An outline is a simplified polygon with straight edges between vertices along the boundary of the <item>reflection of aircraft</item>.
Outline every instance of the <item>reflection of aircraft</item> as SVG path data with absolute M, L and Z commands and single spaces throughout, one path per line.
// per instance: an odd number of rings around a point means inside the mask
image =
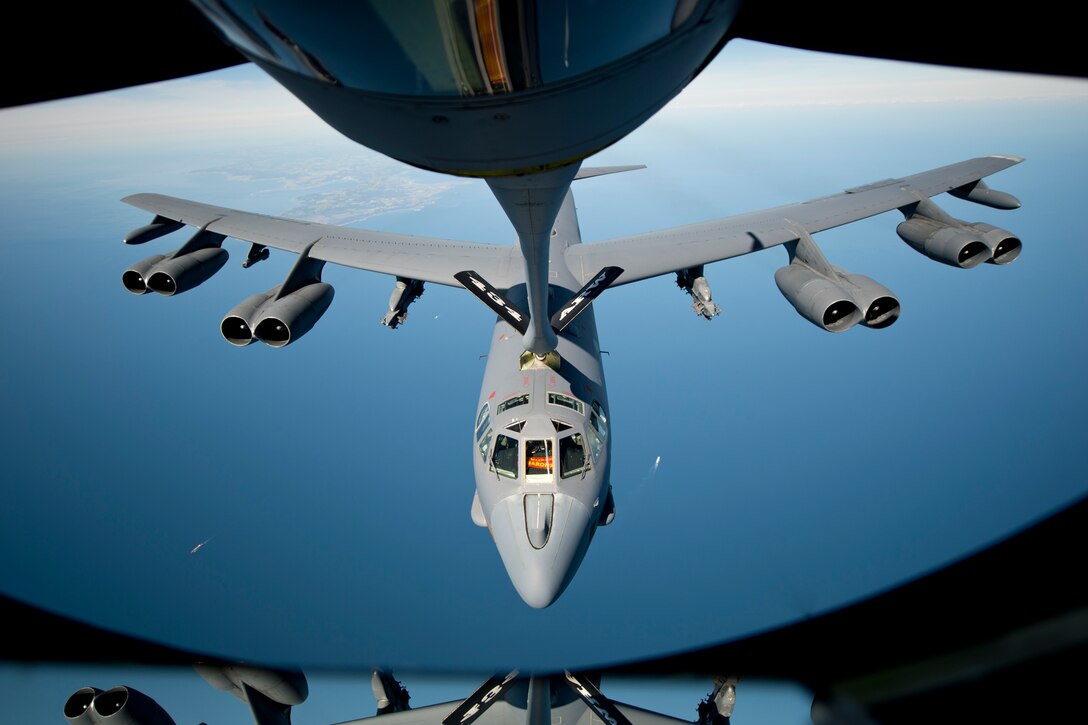
M 177 251 L 144 259 L 124 272 L 123 281 L 129 292 L 174 295 L 199 285 L 224 265 L 228 254 L 221 246 L 226 235 L 253 243 L 246 264 L 266 257 L 270 246 L 300 254 L 283 284 L 244 300 L 224 316 L 220 331 L 233 345 L 244 346 L 259 340 L 277 348 L 294 342 L 313 326 L 331 303 L 334 289 L 320 278 L 326 261 L 397 276 L 385 324 L 398 325 L 427 282 L 466 287 L 498 314 L 477 407 L 472 448 L 476 493 L 471 509 L 473 521 L 490 529 L 508 573 L 522 598 L 533 607 L 547 607 L 571 580 L 598 525 L 608 524 L 614 511 L 610 480 L 609 411 L 595 321 L 588 304 L 607 287 L 672 273 L 692 298 L 695 311 L 709 318 L 718 312 L 702 269 L 709 263 L 783 245 L 791 261 L 774 275 L 780 289 L 801 315 L 823 329 L 839 333 L 859 323 L 872 328 L 888 327 L 899 315 L 899 301 L 888 289 L 870 279 L 829 265 L 810 234 L 897 208 L 905 217 L 897 233 L 920 253 L 955 267 L 971 268 L 986 260 L 1002 265 L 1018 257 L 1021 243 L 1011 233 L 987 224 L 962 222 L 944 213 L 929 197 L 945 192 L 1002 210 L 1019 206 L 1015 198 L 987 187 L 982 178 L 1019 162 L 1017 157 L 989 156 L 898 179 L 882 181 L 828 197 L 729 218 L 591 244 L 581 244 L 573 198 L 568 190 L 541 253 L 545 282 L 538 287 L 525 248 L 470 243 L 308 223 L 253 214 L 152 194 L 129 196 L 124 201 L 155 214 L 152 223 L 127 235 L 128 243 L 143 243 L 188 224 L 200 230 Z M 620 169 L 582 169 L 583 178 Z M 501 202 L 506 189 L 493 185 Z M 544 314 L 535 312 L 534 301 L 542 303 Z M 564 179 L 578 178 L 570 167 Z
M 733 642 L 628 665 L 610 664 L 604 674 L 658 676 L 667 673 L 696 673 L 709 676 L 725 671 L 739 671 L 743 677 L 796 680 L 818 696 L 813 711 L 819 724 L 879 722 L 888 725 L 924 722 L 948 723 L 1008 721 L 1029 707 L 1032 721 L 1062 721 L 1080 705 L 1081 674 L 1088 651 L 1088 595 L 1077 576 L 1056 576 L 1051 567 L 1033 565 L 1083 551 L 1088 530 L 1088 499 L 1084 499 L 998 544 L 938 571 L 857 604 Z M 11 660 L 79 662 L 92 654 L 105 663 L 126 661 L 180 666 L 202 658 L 197 654 L 150 643 L 57 616 L 0 596 L 0 613 L 13 628 L 40 636 L 11 641 L 7 651 Z M 387 680 L 381 687 L 390 703 L 382 712 L 396 712 L 399 690 Z
M 201 676 L 216 689 L 233 694 L 248 706 L 257 725 L 291 725 L 291 707 L 302 703 L 308 697 L 308 683 L 300 670 L 269 669 L 237 664 L 199 663 L 193 666 Z M 85 685 L 74 692 L 64 704 L 63 711 L 66 720 L 73 725 L 108 725 L 112 723 L 124 723 L 128 725 L 174 725 L 174 721 L 166 711 L 149 696 L 131 687 L 116 686 L 105 691 Z
M 905 725 L 920 722 L 946 724 L 973 722 L 1060 722 L 1081 707 L 1084 665 L 1088 658 L 1088 593 L 1078 578 L 1044 562 L 1072 561 L 1085 551 L 1088 540 L 1088 497 L 1082 497 L 1064 509 L 986 549 L 928 575 L 849 606 L 742 639 L 609 669 L 610 673 L 631 675 L 670 672 L 713 672 L 738 668 L 745 677 L 786 677 L 805 684 L 816 696 L 812 712 L 815 725 Z
M 371 687 L 377 706 L 376 715 L 351 721 L 354 725 L 373 724 L 378 717 L 383 725 L 549 725 L 556 722 L 584 725 L 601 722 L 610 725 L 691 725 L 691 721 L 682 720 L 608 699 L 600 690 L 600 674 L 566 672 L 554 675 L 523 675 L 516 671 L 490 678 L 465 699 L 411 709 L 409 691 L 386 671 L 372 670 Z M 230 692 L 248 705 L 256 725 L 290 725 L 292 706 L 307 700 L 307 681 L 300 670 L 275 670 L 227 664 L 199 664 L 195 667 L 202 677 L 219 690 Z M 92 687 L 82 687 L 70 696 L 62 709 L 67 720 L 74 725 L 96 725 L 123 722 L 133 725 L 173 725 L 173 720 L 153 699 L 131 687 L 118 686 L 104 692 Z M 729 725 L 735 702 L 737 677 L 715 677 L 712 691 L 696 707 L 698 718 L 693 725 Z

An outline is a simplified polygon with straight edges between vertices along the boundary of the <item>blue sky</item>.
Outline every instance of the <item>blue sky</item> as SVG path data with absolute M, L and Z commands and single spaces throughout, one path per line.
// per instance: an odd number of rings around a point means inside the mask
M 338 293 L 330 311 L 303 341 L 283 350 L 233 349 L 218 336 L 218 321 L 241 298 L 279 283 L 292 260 L 282 253 L 248 271 L 239 268 L 246 246 L 228 242 L 232 262 L 205 286 L 172 299 L 131 297 L 120 285 L 121 270 L 142 257 L 172 249 L 172 238 L 131 250 L 118 240 L 147 216 L 118 202 L 126 193 L 156 191 L 264 213 L 333 214 L 339 223 L 495 243 L 512 242 L 510 226 L 483 184 L 412 170 L 344 141 L 252 66 L 126 91 L 0 112 L 0 186 L 4 200 L 0 296 L 9 316 L 2 363 L 7 505 L 0 514 L 0 586 L 10 595 L 109 627 L 213 653 L 338 666 L 373 662 L 408 671 L 585 666 L 727 640 L 840 606 L 968 554 L 1088 492 L 1081 445 L 1086 321 L 1080 183 L 1088 153 L 1088 86 L 1085 82 L 848 59 L 734 42 L 682 95 L 640 129 L 587 164 L 646 163 L 645 171 L 581 182 L 575 187 L 583 238 L 590 241 L 778 205 L 989 153 L 1018 153 L 1028 160 L 990 180 L 1025 203 L 1009 214 L 942 199 L 953 216 L 1006 226 L 1024 239 L 1023 257 L 1010 267 L 955 270 L 926 260 L 898 241 L 890 214 L 817 237 L 832 263 L 875 278 L 898 292 L 904 315 L 890 330 L 824 334 L 797 316 L 772 283 L 786 256 L 770 251 L 707 268 L 723 316 L 705 323 L 666 277 L 612 290 L 595 303 L 612 405 L 617 522 L 599 533 L 575 581 L 557 604 L 542 613 L 525 607 L 509 584 L 490 539 L 469 520 L 471 427 L 492 315 L 458 290 L 432 286 L 395 333 L 378 326 L 393 280 L 353 270 L 326 270 Z M 112 685 L 106 674 L 64 682 L 49 714 L 80 684 Z M 125 681 L 158 697 L 162 685 Z M 27 681 L 16 671 L 0 687 Z

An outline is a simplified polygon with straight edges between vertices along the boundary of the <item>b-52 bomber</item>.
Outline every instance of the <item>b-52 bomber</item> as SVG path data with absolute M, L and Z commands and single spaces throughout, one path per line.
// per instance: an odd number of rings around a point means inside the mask
M 526 176 L 491 177 L 486 180 L 518 233 L 517 245 L 491 245 L 320 224 L 249 213 L 157 194 L 135 194 L 122 200 L 154 215 L 151 223 L 126 235 L 127 244 L 142 244 L 190 225 L 198 231 L 178 249 L 142 260 L 123 272 L 123 284 L 131 293 L 175 295 L 196 287 L 222 268 L 229 256 L 222 243 L 229 237 L 251 243 L 244 267 L 268 257 L 270 247 L 299 255 L 283 283 L 243 300 L 225 315 L 219 328 L 226 341 L 241 348 L 257 341 L 279 348 L 301 339 L 328 309 L 335 292 L 322 278 L 323 265 L 331 263 L 393 275 L 397 281 L 382 323 L 396 328 L 428 282 L 467 289 L 497 314 L 471 433 L 467 438 L 476 486 L 470 509 L 472 521 L 490 531 L 512 583 L 525 602 L 540 609 L 553 603 L 570 583 L 598 527 L 609 524 L 616 513 L 609 469 L 613 439 L 600 347 L 591 303 L 607 288 L 672 274 L 699 314 L 712 319 L 718 311 L 703 269 L 707 264 L 775 247 L 783 247 L 789 262 L 774 274 L 779 290 L 804 318 L 826 331 L 841 332 L 858 325 L 881 330 L 893 324 L 901 312 L 898 297 L 879 282 L 831 265 L 811 237 L 816 233 L 896 209 L 904 218 L 895 231 L 909 246 L 932 259 L 959 268 L 1011 263 L 1021 252 L 1021 240 L 1001 227 L 953 218 L 931 199 L 943 193 L 996 209 L 1017 209 L 1020 203 L 1009 194 L 990 188 L 983 179 L 1022 161 L 1017 156 L 995 155 L 972 159 L 909 176 L 876 182 L 810 201 L 680 227 L 582 244 L 570 182 L 638 167 L 582 168 L 580 162 Z

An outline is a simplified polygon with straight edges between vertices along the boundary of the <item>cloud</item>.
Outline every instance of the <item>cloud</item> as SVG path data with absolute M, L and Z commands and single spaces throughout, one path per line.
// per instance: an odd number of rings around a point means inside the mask
M 329 130 L 308 108 L 270 78 L 250 65 L 186 78 L 0 111 L 0 137 L 3 145 L 64 144 L 137 144 L 143 141 L 161 142 L 164 133 L 176 142 L 196 141 L 208 133 L 278 134 Z
M 670 104 L 669 110 L 725 108 L 824 106 L 861 106 L 956 102 L 1088 100 L 1088 80 L 944 67 L 775 48 L 747 41 L 734 41 L 728 45 L 710 67 Z

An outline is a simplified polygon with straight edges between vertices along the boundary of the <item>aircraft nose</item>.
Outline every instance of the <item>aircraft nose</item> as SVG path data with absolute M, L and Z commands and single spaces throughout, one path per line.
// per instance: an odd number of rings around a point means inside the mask
M 554 602 L 567 587 L 584 555 L 591 532 L 590 510 L 575 498 L 562 494 L 544 494 L 528 493 L 508 497 L 497 504 L 491 518 L 491 530 L 501 557 L 511 581 L 523 600 L 533 608 L 545 608 Z

